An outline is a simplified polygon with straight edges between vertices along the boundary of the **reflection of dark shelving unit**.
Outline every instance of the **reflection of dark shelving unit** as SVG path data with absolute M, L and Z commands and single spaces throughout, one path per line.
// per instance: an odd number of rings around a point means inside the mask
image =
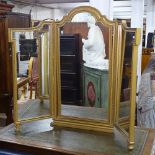
M 34 54 L 36 53 L 37 46 L 36 43 L 36 39 L 22 39 L 19 41 L 20 45 L 20 60 L 22 61 L 31 59 L 29 58 L 35 55 Z
M 132 65 L 131 67 L 132 59 L 132 53 L 133 55 L 132 50 L 133 50 L 132 48 L 135 36 L 135 32 L 127 32 L 126 35 L 125 47 L 123 65 L 122 85 L 121 100 L 122 101 L 128 100 L 130 97 L 131 81 L 131 71 L 132 67 L 131 69 Z
M 60 39 L 60 56 L 61 74 L 61 88 L 62 100 L 62 104 L 79 105 L 80 105 L 81 96 L 80 93 L 80 56 L 81 50 L 79 42 L 79 35 L 77 34 L 73 35 L 62 35 Z

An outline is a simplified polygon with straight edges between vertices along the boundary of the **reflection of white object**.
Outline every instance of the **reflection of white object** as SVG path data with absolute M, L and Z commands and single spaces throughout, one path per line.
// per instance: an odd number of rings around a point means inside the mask
M 85 61 L 84 65 L 91 68 L 94 68 L 102 70 L 104 69 L 108 69 L 108 60 L 106 59 L 104 59 L 106 55 L 105 52 L 105 45 L 103 36 L 102 32 L 98 26 L 96 25 L 95 24 L 95 19 L 91 16 L 89 16 L 88 19 L 88 24 L 89 30 L 87 38 L 89 39 L 82 39 L 83 45 L 83 60 Z
M 27 61 L 19 61 L 19 67 L 20 65 L 19 70 L 19 72 L 20 74 L 27 75 L 27 71 L 29 62 L 29 60 L 25 60 Z
M 88 17 L 89 15 L 90 17 L 90 14 L 86 12 L 82 13 L 79 13 L 75 15 L 72 19 L 72 22 L 86 22 L 86 21 Z
M 20 52 L 19 37 L 20 33 L 19 32 L 15 32 L 16 45 L 16 53 Z

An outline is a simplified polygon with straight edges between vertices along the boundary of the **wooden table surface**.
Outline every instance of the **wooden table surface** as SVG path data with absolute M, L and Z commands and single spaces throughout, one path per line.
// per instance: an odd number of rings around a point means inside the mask
M 22 78 L 17 79 L 17 87 L 19 88 L 23 86 L 29 82 L 29 77 L 20 77 Z
M 44 120 L 33 122 L 22 124 L 20 132 L 16 133 L 15 129 L 13 124 L 10 125 L 1 130 L 0 131 L 0 148 L 7 148 L 14 149 L 20 151 L 26 151 L 30 153 L 39 155 L 39 154 L 43 155 L 54 154 L 75 154 L 82 155 L 80 154 L 93 155 L 146 155 L 150 155 L 152 148 L 155 135 L 155 130 L 136 129 L 136 140 L 135 149 L 132 151 L 128 151 L 128 149 L 119 143 L 119 141 L 114 134 L 108 134 L 100 132 L 94 132 L 82 130 L 78 130 L 66 128 L 61 128 L 51 127 L 50 124 L 53 120 L 51 119 Z

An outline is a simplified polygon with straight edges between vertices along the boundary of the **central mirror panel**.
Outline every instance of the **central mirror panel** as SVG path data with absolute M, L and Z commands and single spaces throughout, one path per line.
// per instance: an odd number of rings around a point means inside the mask
M 109 116 L 109 53 L 112 41 L 112 30 L 109 26 L 98 21 L 96 19 L 93 15 L 87 12 L 83 12 L 75 15 L 70 22 L 66 22 L 64 25 L 59 28 L 60 56 L 60 66 L 61 88 L 61 115 L 66 116 L 98 120 L 103 120 L 107 121 Z

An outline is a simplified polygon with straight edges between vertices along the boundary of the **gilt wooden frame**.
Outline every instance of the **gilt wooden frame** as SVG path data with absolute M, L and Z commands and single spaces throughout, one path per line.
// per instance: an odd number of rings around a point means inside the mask
M 119 47 L 120 52 L 121 50 L 118 62 L 118 66 L 120 73 L 117 85 L 117 87 L 119 91 L 117 101 L 117 114 L 115 126 L 117 130 L 121 133 L 126 140 L 127 144 L 129 150 L 132 150 L 134 148 L 135 138 L 135 119 L 136 101 L 136 97 L 137 79 L 137 67 L 138 51 L 138 47 L 140 43 L 141 35 L 141 29 L 139 28 L 129 28 L 122 24 L 120 24 L 122 32 L 124 31 L 124 36 L 121 36 L 121 45 L 123 46 Z M 135 32 L 135 36 L 134 41 L 132 45 L 132 51 L 131 74 L 131 83 L 130 102 L 130 109 L 129 116 L 122 118 L 119 117 L 120 105 L 120 99 L 122 80 L 122 76 L 123 68 L 124 56 L 125 46 L 126 32 Z M 128 132 L 124 129 L 127 128 L 128 128 Z
M 54 65 L 54 70 L 56 82 L 54 87 L 56 92 L 55 93 L 53 105 L 53 113 L 52 117 L 54 121 L 53 124 L 57 126 L 62 126 L 75 128 L 91 130 L 109 132 L 113 132 L 114 120 L 116 112 L 116 91 L 115 93 L 116 85 L 117 73 L 117 68 L 113 67 L 117 65 L 117 56 L 118 51 L 116 47 L 117 43 L 117 22 L 108 20 L 105 16 L 102 16 L 98 10 L 92 7 L 88 6 L 82 6 L 74 9 L 60 21 L 56 21 L 53 25 L 53 38 L 56 38 L 52 41 L 54 41 L 53 46 L 53 57 L 55 57 L 56 58 L 52 61 L 55 63 L 50 65 Z M 61 91 L 60 70 L 60 36 L 60 27 L 61 27 L 67 22 L 71 22 L 71 20 L 74 16 L 75 15 L 83 12 L 87 12 L 91 14 L 96 20 L 96 22 L 100 22 L 100 23 L 109 27 L 109 36 L 110 34 L 109 41 L 109 52 L 110 50 L 109 57 L 109 93 L 109 98 L 108 96 L 109 104 L 109 109 L 108 118 L 105 122 L 105 120 L 96 120 L 83 118 L 79 118 L 70 116 L 65 116 L 61 115 Z
M 33 117 L 31 118 L 19 119 L 18 108 L 19 108 L 17 102 L 17 73 L 16 62 L 17 64 L 16 55 L 16 41 L 13 36 L 13 33 L 16 32 L 26 32 L 41 31 L 44 25 L 49 25 L 51 27 L 53 20 L 49 21 L 45 21 L 41 22 L 40 23 L 38 26 L 29 28 L 9 28 L 9 42 L 11 43 L 12 47 L 12 60 L 13 78 L 13 107 L 14 105 L 13 109 L 14 109 L 13 117 L 16 129 L 16 131 L 18 131 L 20 130 L 20 126 L 21 124 L 26 122 L 35 121 L 48 118 L 51 118 L 52 108 L 50 104 L 49 114 L 40 116 Z M 41 60 L 41 56 L 39 51 L 38 58 L 39 64 L 38 68 L 39 72 L 39 79 L 41 79 L 41 66 L 40 64 Z M 44 96 L 43 96 L 40 94 L 39 95 L 39 98 L 41 101 L 50 97 Z M 41 80 L 39 80 L 39 82 L 42 86 L 41 81 Z M 51 29 L 49 32 L 51 37 Z M 38 43 L 38 47 L 40 51 L 40 47 Z M 50 59 L 52 59 L 52 55 L 50 55 Z M 50 87 L 50 90 L 52 90 L 54 89 Z M 50 67 L 50 70 L 52 70 L 52 67 Z M 52 75 L 52 71 L 50 71 L 50 75 L 51 73 Z M 51 48 L 51 43 L 50 45 L 50 50 Z M 52 77 L 51 75 L 49 76 Z M 40 93 L 40 91 L 38 92 Z

